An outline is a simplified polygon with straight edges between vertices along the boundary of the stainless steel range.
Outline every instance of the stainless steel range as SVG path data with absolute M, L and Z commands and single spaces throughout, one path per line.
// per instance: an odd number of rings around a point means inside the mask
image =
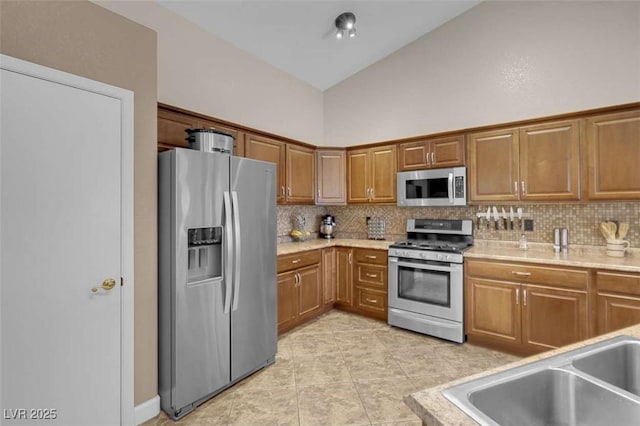
M 473 245 L 473 226 L 471 220 L 451 220 L 409 219 L 407 223 L 407 240 L 396 242 L 390 246 L 388 254 L 388 272 L 389 296 L 388 324 L 460 343 L 464 341 L 463 319 L 464 315 L 463 284 L 463 252 Z

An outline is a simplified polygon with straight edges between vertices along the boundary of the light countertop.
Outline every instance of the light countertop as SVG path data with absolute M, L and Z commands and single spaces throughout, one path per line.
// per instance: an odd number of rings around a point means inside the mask
M 277 255 L 281 255 L 295 253 L 304 251 L 337 246 L 386 250 L 395 241 L 381 240 L 351 239 L 341 239 L 335 238 L 333 239 L 311 239 L 306 241 L 298 242 L 282 243 L 277 245 Z
M 424 425 L 433 426 L 445 426 L 453 425 L 464 426 L 478 425 L 475 421 L 442 395 L 441 391 L 452 386 L 498 372 L 546 358 L 620 335 L 627 335 L 640 338 L 640 325 L 636 325 L 557 349 L 519 360 L 510 364 L 449 382 L 438 386 L 413 393 L 405 397 L 404 401 L 411 410 L 422 419 Z
M 570 246 L 568 253 L 554 253 L 552 244 L 534 243 L 529 243 L 529 250 L 519 250 L 517 242 L 512 242 L 476 240 L 473 247 L 464 253 L 464 258 L 478 258 L 509 261 L 537 263 L 547 265 L 553 265 L 600 269 L 605 269 L 629 272 L 640 272 L 640 249 L 628 249 L 625 256 L 621 258 L 607 256 L 605 247 L 595 246 Z

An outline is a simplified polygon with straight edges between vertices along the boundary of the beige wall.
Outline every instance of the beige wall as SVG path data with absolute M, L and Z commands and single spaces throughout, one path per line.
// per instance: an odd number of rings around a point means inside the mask
M 387 140 L 543 116 L 639 101 L 640 95 L 640 2 L 592 2 L 486 1 L 415 42 L 326 91 L 324 106 L 325 145 L 344 146 Z
M 246 53 L 151 1 L 124 2 L 120 1 L 98 1 L 100 5 L 153 29 L 158 32 L 158 101 L 165 103 L 316 145 L 323 145 L 323 97 L 322 92 Z
M 157 141 L 156 110 L 156 33 L 88 2 L 24 2 L 2 1 L 0 8 L 0 51 L 4 54 L 134 91 L 134 160 L 135 260 L 135 304 L 134 308 L 135 324 L 135 403 L 139 404 L 157 395 L 157 219 L 156 145 Z

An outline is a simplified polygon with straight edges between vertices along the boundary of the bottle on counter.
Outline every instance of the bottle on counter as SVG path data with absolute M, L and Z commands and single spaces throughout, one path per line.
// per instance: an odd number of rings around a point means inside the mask
M 519 248 L 522 250 L 527 250 L 528 248 L 528 244 L 526 236 L 523 233 L 519 241 Z

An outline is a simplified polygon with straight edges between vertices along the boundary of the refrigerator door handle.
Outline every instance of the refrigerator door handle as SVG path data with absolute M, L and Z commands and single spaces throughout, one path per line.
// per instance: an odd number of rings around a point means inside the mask
M 233 282 L 234 282 L 234 293 L 232 311 L 236 311 L 238 307 L 238 303 L 240 286 L 240 275 L 241 271 L 240 264 L 241 249 L 240 234 L 240 230 L 239 209 L 237 193 L 236 191 L 231 191 L 232 199 L 234 222 L 234 227 L 235 237 L 234 242 L 235 254 L 234 258 L 235 270 Z
M 225 237 L 226 241 L 225 266 L 225 291 L 224 310 L 224 314 L 228 314 L 231 306 L 232 280 L 231 281 L 232 273 L 233 245 L 232 224 L 232 209 L 229 191 L 225 191 L 223 195 L 225 215 Z

